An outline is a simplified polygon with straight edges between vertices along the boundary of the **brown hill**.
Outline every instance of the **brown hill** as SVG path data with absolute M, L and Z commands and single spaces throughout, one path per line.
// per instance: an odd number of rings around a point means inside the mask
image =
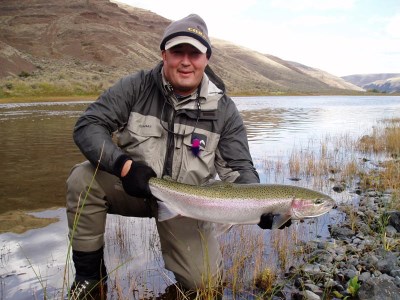
M 400 73 L 379 73 L 377 74 L 357 74 L 345 76 L 342 77 L 343 79 L 356 85 L 361 87 L 366 90 L 373 90 L 371 91 L 386 93 L 391 94 L 396 93 L 400 93 Z
M 1 0 L 0 5 L 0 83 L 2 88 L 0 96 L 17 96 L 25 93 L 40 94 L 73 94 L 98 93 L 120 77 L 140 69 L 153 67 L 160 59 L 159 44 L 163 29 L 171 21 L 149 11 L 105 0 L 74 0 L 70 1 L 54 0 L 50 2 L 43 0 Z M 341 93 L 359 89 L 351 85 L 339 85 L 343 80 L 331 75 L 329 82 L 314 74 L 322 72 L 313 68 L 313 75 L 292 63 L 217 39 L 212 39 L 213 49 L 210 65 L 225 81 L 229 92 L 234 93 L 260 94 L 281 93 Z
M 385 80 L 378 80 L 371 83 L 363 86 L 366 90 L 378 91 L 384 93 L 392 94 L 396 93 L 400 93 L 400 75 L 399 77 L 395 77 L 389 78 Z

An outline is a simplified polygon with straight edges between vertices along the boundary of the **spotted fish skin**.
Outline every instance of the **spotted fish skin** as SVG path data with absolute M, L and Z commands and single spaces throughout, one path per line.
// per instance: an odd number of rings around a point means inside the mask
M 212 184 L 201 186 L 183 184 L 175 181 L 157 178 L 150 178 L 149 185 L 153 196 L 160 200 L 159 205 L 159 221 L 163 221 L 178 215 L 201 220 L 225 224 L 258 224 L 262 215 L 268 213 L 281 216 L 274 224 L 273 228 L 278 227 L 289 219 L 300 219 L 317 217 L 329 211 L 336 204 L 332 198 L 322 193 L 309 189 L 290 185 L 268 184 L 236 184 L 217 181 Z

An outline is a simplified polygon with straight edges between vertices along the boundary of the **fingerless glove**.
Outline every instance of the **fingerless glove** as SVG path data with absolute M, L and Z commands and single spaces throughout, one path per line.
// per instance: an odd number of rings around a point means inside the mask
M 125 176 L 121 178 L 122 184 L 124 189 L 129 195 L 140 198 L 147 198 L 151 197 L 151 192 L 149 186 L 149 178 L 157 176 L 153 169 L 145 164 L 141 162 L 133 162 L 129 171 Z
M 147 198 L 151 197 L 151 192 L 149 186 L 149 178 L 157 176 L 153 169 L 145 164 L 144 162 L 137 161 L 133 161 L 131 166 L 128 172 L 125 176 L 121 177 L 121 171 L 126 161 L 132 159 L 128 156 L 123 154 L 117 161 L 115 167 L 115 172 L 120 178 L 124 189 L 126 193 L 132 196 L 140 198 Z
M 260 222 L 257 224 L 260 228 L 265 229 L 271 229 L 273 224 L 273 220 L 275 216 L 274 214 L 270 213 L 266 214 L 263 214 L 260 219 Z M 280 227 L 278 228 L 281 229 L 282 229 L 291 225 L 291 219 L 290 219 Z

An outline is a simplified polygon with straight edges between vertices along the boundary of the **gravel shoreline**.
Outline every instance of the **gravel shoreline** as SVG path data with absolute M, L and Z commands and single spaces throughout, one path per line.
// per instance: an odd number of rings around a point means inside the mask
M 317 240 L 306 242 L 303 246 L 306 251 L 304 263 L 296 267 L 291 267 L 279 284 L 285 287 L 270 299 L 307 299 L 311 300 L 326 299 L 353 299 L 368 300 L 391 299 L 395 300 L 400 299 L 400 212 L 386 209 L 394 198 L 392 191 L 380 192 L 373 188 L 362 190 L 359 184 L 354 192 L 358 194 L 360 199 L 356 206 L 340 205 L 337 209 L 345 213 L 345 219 L 341 224 L 329 225 L 330 238 L 323 240 Z

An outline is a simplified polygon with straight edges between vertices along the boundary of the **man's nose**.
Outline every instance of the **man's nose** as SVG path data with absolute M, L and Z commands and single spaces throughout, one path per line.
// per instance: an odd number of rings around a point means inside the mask
M 184 53 L 182 57 L 182 64 L 188 65 L 189 63 L 190 65 L 190 57 L 188 53 Z

